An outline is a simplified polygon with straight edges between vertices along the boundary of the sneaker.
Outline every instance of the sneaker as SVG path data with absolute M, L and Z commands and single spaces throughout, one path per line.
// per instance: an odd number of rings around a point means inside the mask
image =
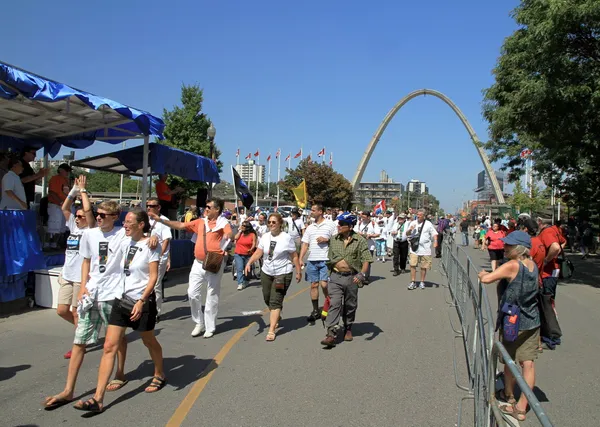
M 197 337 L 202 334 L 205 330 L 204 326 L 199 324 L 197 324 L 193 330 L 191 334 L 193 337 Z
M 386 258 L 384 257 L 382 257 L 382 263 L 385 263 L 386 262 Z
M 420 282 L 420 286 L 419 284 L 420 289 L 425 289 L 425 284 L 424 282 Z
M 72 350 L 70 350 L 66 353 L 65 353 L 63 357 L 65 358 L 63 359 L 70 359 L 72 354 Z
M 317 310 L 313 311 L 312 311 L 310 315 L 307 317 L 307 321 L 309 322 L 313 322 L 319 319 L 321 319 L 321 313 Z
M 408 286 L 407 290 L 412 290 L 417 289 L 417 286 L 415 282 L 411 282 Z
M 203 335 L 204 338 L 210 338 L 214 336 L 214 331 L 212 332 L 206 331 Z
M 240 291 L 244 289 L 243 285 L 241 284 L 240 283 L 237 287 L 237 290 Z

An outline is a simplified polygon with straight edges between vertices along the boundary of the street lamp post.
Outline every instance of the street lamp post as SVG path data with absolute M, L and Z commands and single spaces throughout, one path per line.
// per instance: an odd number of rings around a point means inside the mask
M 209 157 L 211 161 L 215 161 L 214 156 L 214 141 L 216 134 L 216 129 L 211 122 L 210 126 L 207 130 L 207 135 L 209 143 Z M 208 185 L 208 198 L 212 198 L 212 193 L 213 183 L 207 183 Z

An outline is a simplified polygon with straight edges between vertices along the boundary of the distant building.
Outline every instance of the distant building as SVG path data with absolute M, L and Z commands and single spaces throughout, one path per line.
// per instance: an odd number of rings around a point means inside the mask
M 61 164 L 66 163 L 70 165 L 75 159 L 75 152 L 71 150 L 70 154 L 64 155 L 62 159 L 54 159 L 48 158 L 48 168 L 58 168 Z M 30 164 L 30 165 L 34 170 L 38 170 L 44 167 L 44 163 L 43 158 L 38 159 L 34 159 Z M 83 169 L 84 171 L 89 173 L 91 171 L 88 169 Z
M 266 169 L 264 165 L 257 165 L 254 160 L 248 160 L 248 162 L 244 164 L 239 164 L 234 167 L 240 175 L 241 178 L 247 183 L 251 182 L 256 183 L 258 175 L 258 183 L 265 183 L 265 171 Z
M 496 202 L 496 197 L 491 183 L 487 174 L 485 170 L 482 171 L 477 174 L 477 186 L 474 191 L 477 193 L 477 197 L 479 201 L 483 201 Z M 496 178 L 498 181 L 501 191 L 504 192 L 504 181 L 505 177 L 503 173 L 499 171 L 495 171 Z
M 367 206 L 374 205 L 380 201 L 385 200 L 387 206 L 391 208 L 392 199 L 396 197 L 400 198 L 404 190 L 404 186 L 400 183 L 393 181 L 383 169 L 380 174 L 380 182 L 360 182 L 354 196 L 357 203 Z
M 406 189 L 406 193 L 407 205 L 412 208 L 416 209 L 425 208 L 429 208 L 432 200 L 429 196 L 429 189 L 425 182 L 415 179 L 411 179 L 407 184 Z
M 422 195 L 427 194 L 429 193 L 429 189 L 427 186 L 425 182 L 422 182 L 416 179 L 412 179 L 407 183 L 406 190 L 407 192 L 416 195 Z

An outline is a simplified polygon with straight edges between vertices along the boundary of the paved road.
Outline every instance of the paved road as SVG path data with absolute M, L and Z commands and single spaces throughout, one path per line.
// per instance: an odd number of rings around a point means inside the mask
M 321 324 L 308 325 L 305 318 L 311 308 L 305 282 L 291 286 L 278 339 L 272 343 L 265 342 L 267 317 L 243 314 L 263 309 L 261 289 L 255 284 L 241 292 L 236 291 L 230 275 L 224 277 L 217 333 L 212 339 L 193 338 L 189 335 L 192 328 L 185 296 L 187 278 L 185 272 L 171 274 L 163 319 L 157 328 L 159 340 L 163 346 L 169 385 L 157 394 L 145 394 L 143 390 L 153 372 L 147 353 L 136 333 L 130 333 L 127 368 L 130 383 L 120 391 L 106 394 L 107 412 L 85 421 L 86 425 L 166 425 L 171 420 L 171 425 L 258 426 L 437 426 L 455 425 L 458 397 L 452 370 L 451 337 L 443 288 L 435 285 L 443 282 L 436 262 L 425 290 L 407 291 L 408 275 L 392 278 L 389 263 L 374 265 L 373 274 L 380 278 L 360 291 L 355 340 L 326 351 L 318 344 L 325 334 Z M 81 413 L 67 406 L 49 413 L 40 408 L 43 397 L 63 389 L 67 363 L 61 356 L 70 346 L 73 330 L 51 310 L 40 310 L 0 320 L 0 411 L 3 425 L 82 425 Z M 94 390 L 101 351 L 99 346 L 88 353 L 78 380 L 77 396 L 89 396 Z

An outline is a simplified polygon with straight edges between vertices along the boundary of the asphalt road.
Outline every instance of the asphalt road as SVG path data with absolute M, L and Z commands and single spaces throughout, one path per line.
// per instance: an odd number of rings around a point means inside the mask
M 163 347 L 168 384 L 160 393 L 148 394 L 142 392 L 153 372 L 148 354 L 136 332 L 130 333 L 126 370 L 129 384 L 120 391 L 107 393 L 104 413 L 88 419 L 68 405 L 51 412 L 42 410 L 43 397 L 62 391 L 68 362 L 61 357 L 69 349 L 73 330 L 51 310 L 39 310 L 0 320 L 0 404 L 1 424 L 6 426 L 107 425 L 142 425 L 283 426 L 446 426 L 455 424 L 460 394 L 454 384 L 450 328 L 442 283 L 436 262 L 424 290 L 407 291 L 408 275 L 392 278 L 390 262 L 374 264 L 373 273 L 378 279 L 360 291 L 354 341 L 327 351 L 319 344 L 325 333 L 321 323 L 310 325 L 304 319 L 311 310 L 306 282 L 293 284 L 289 291 L 278 336 L 274 343 L 265 342 L 268 318 L 250 313 L 264 309 L 261 290 L 256 281 L 247 289 L 238 292 L 229 274 L 223 280 L 217 334 L 211 339 L 191 338 L 192 325 L 186 300 L 187 276 L 185 271 L 170 275 L 162 320 L 157 326 L 158 338 Z M 77 397 L 90 397 L 95 387 L 101 345 L 88 352 L 78 379 Z

